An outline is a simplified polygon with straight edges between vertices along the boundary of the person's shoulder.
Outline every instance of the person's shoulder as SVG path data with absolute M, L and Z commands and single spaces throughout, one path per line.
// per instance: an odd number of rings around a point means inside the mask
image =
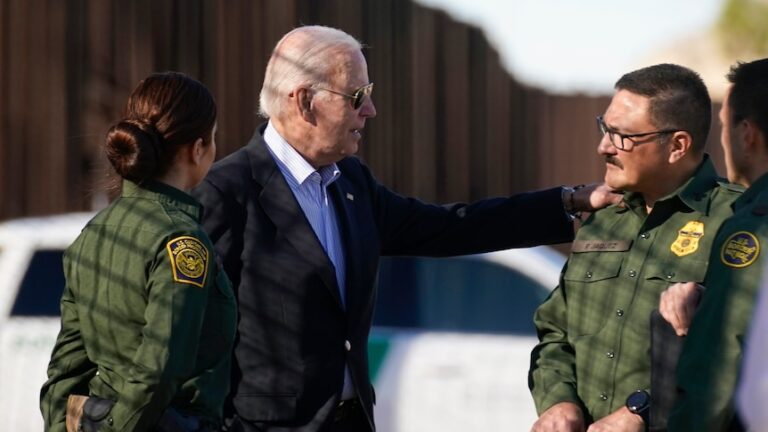
M 156 232 L 164 230 L 168 225 L 173 225 L 173 221 L 168 212 L 166 206 L 157 200 L 144 198 L 130 197 L 120 197 L 107 207 L 99 212 L 88 224 L 86 228 L 96 227 L 100 225 L 111 226 L 120 226 L 126 229 L 134 228 L 143 231 L 152 231 Z
M 144 253 L 150 253 L 165 248 L 167 243 L 174 238 L 187 236 L 205 241 L 207 237 L 197 222 L 189 215 L 173 207 L 156 200 L 141 198 L 131 198 L 121 197 L 97 214 L 87 225 L 72 247 L 117 240 L 129 243 L 137 251 Z
M 715 183 L 709 191 L 704 195 L 708 197 L 707 213 L 711 216 L 719 219 L 732 217 L 733 213 L 733 205 L 742 195 L 745 189 L 741 185 L 729 183 L 726 179 L 717 178 Z
M 764 236 L 768 234 L 768 190 L 764 190 L 757 194 L 751 202 L 737 210 L 732 217 L 732 219 L 736 220 L 738 219 L 743 225 L 751 225 L 754 230 L 762 232 Z
M 201 192 L 206 190 L 211 187 L 221 193 L 233 193 L 237 194 L 246 189 L 244 185 L 250 184 L 254 176 L 249 146 L 253 145 L 253 142 L 248 145 L 239 149 L 215 163 L 209 171 L 200 185 L 193 189 L 193 196 L 199 199 L 201 198 Z
M 349 156 L 336 163 L 342 174 L 348 178 L 358 178 L 373 179 L 373 175 L 368 167 L 361 159 L 356 156 Z
M 242 172 L 250 171 L 250 165 L 248 153 L 249 147 L 254 143 L 250 143 L 247 145 L 240 148 L 216 162 L 212 166 L 206 178 L 215 177 L 225 177 Z
M 742 195 L 745 190 L 744 186 L 737 184 L 728 182 L 726 178 L 716 178 L 716 183 L 712 190 L 715 197 L 720 200 L 730 203 Z
M 188 214 L 181 210 L 172 206 L 163 206 L 163 216 L 158 218 L 157 222 L 154 226 L 147 228 L 155 233 L 154 236 L 157 241 L 153 247 L 159 249 L 168 251 L 170 253 L 178 249 L 191 248 L 210 254 L 213 250 L 213 244 L 199 223 Z
M 337 162 L 337 165 L 342 172 L 352 170 L 359 170 L 366 165 L 356 156 L 348 156 Z
M 623 217 L 627 214 L 631 212 L 625 201 L 620 201 L 619 203 L 613 204 L 601 209 L 596 210 L 590 214 L 590 215 L 582 224 L 582 228 L 591 226 L 592 225 L 598 225 L 614 221 Z

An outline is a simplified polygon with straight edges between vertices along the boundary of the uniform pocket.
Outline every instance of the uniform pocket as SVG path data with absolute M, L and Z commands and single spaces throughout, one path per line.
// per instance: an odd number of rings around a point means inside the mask
M 635 295 L 632 307 L 633 312 L 627 316 L 629 329 L 633 330 L 643 337 L 647 334 L 650 324 L 650 314 L 652 310 L 658 309 L 661 293 L 674 283 L 681 282 L 691 282 L 702 283 L 706 272 L 708 262 L 685 257 L 673 259 L 647 259 L 643 270 L 644 280 L 639 292 Z
M 609 311 L 608 306 L 613 303 L 614 290 L 619 288 L 616 283 L 621 270 L 624 254 L 611 252 L 595 253 L 574 253 L 569 261 L 567 270 L 563 276 L 565 297 L 567 306 L 568 334 L 575 337 L 595 334 L 602 328 Z

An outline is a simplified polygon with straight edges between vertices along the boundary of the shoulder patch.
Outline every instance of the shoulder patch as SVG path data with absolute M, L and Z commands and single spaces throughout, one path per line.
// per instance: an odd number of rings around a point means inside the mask
M 172 239 L 167 243 L 166 248 L 170 257 L 172 274 L 175 282 L 186 283 L 200 287 L 204 287 L 208 269 L 209 253 L 206 247 L 197 238 L 189 236 L 183 236 Z
M 724 243 L 720 254 L 722 263 L 730 267 L 741 268 L 751 265 L 758 257 L 760 250 L 759 241 L 755 235 L 746 231 L 741 231 L 731 235 Z

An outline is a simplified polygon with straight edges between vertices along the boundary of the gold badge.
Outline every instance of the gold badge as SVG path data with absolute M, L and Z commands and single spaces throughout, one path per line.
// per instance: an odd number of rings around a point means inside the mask
M 188 236 L 181 236 L 173 239 L 167 243 L 167 248 L 171 262 L 173 277 L 175 282 L 191 284 L 203 288 L 207 274 L 209 255 L 207 248 L 196 238 Z
M 683 228 L 678 231 L 678 236 L 672 244 L 670 248 L 674 254 L 680 257 L 693 253 L 698 249 L 699 240 L 704 234 L 704 224 L 699 221 L 689 221 Z
M 738 268 L 746 267 L 752 264 L 758 257 L 760 250 L 759 242 L 755 235 L 749 232 L 741 231 L 730 236 L 725 242 L 721 250 L 721 261 L 728 266 Z

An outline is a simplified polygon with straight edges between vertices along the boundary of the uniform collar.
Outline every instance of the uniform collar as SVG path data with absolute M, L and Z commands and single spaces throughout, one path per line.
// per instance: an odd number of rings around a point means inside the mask
M 688 180 L 676 190 L 658 200 L 655 205 L 678 198 L 685 205 L 691 209 L 706 215 L 709 213 L 709 193 L 717 182 L 719 178 L 712 162 L 708 154 L 704 154 L 704 158 L 689 180 Z M 640 193 L 630 192 L 625 194 L 623 201 L 625 206 L 633 209 L 645 205 L 645 202 Z
M 122 193 L 123 197 L 143 198 L 155 200 L 159 202 L 173 206 L 187 214 L 196 221 L 199 222 L 202 208 L 201 204 L 188 194 L 183 191 L 164 183 L 152 180 L 146 180 L 139 184 L 133 182 L 128 180 L 123 180 Z

